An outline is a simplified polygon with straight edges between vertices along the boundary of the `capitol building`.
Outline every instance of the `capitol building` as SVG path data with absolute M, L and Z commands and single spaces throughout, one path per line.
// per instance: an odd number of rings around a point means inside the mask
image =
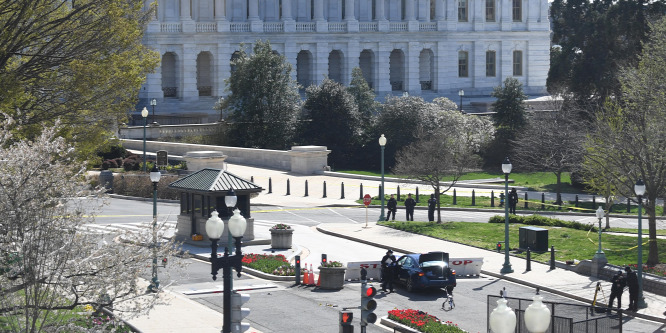
M 230 62 L 237 56 L 242 44 L 250 48 L 256 40 L 270 41 L 272 48 L 293 65 L 293 78 L 304 87 L 319 83 L 326 77 L 346 85 L 350 83 L 352 68 L 360 67 L 365 78 L 380 98 L 388 94 L 399 95 L 406 93 L 430 100 L 441 95 L 457 101 L 461 89 L 468 98 L 488 95 L 508 77 L 515 77 L 521 82 L 527 95 L 544 95 L 549 66 L 550 40 L 549 5 L 547 0 L 157 0 L 156 16 L 148 23 L 143 43 L 161 54 L 160 66 L 147 79 L 140 92 L 139 109 L 155 98 L 158 114 L 214 113 L 212 107 L 217 99 L 227 94 L 224 82 L 233 70 Z M 145 0 L 146 9 L 156 0 Z

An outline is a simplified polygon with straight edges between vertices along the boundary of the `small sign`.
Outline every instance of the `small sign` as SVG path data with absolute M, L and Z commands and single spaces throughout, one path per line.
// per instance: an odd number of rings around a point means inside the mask
M 371 202 L 371 196 L 368 194 L 367 194 L 363 197 L 363 201 L 364 205 L 369 206 L 369 205 Z
M 157 166 L 162 167 L 164 167 L 168 165 L 168 155 L 167 151 L 163 150 L 159 150 L 158 152 L 157 150 Z

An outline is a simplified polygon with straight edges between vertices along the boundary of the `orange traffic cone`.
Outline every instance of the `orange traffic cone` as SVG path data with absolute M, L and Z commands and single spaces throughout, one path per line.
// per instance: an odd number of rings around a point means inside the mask
M 311 273 L 310 277 L 309 284 L 310 285 L 314 286 L 315 284 L 315 276 L 314 271 L 311 263 L 310 265 L 310 269 Z
M 317 281 L 316 286 L 319 287 L 320 287 L 320 282 L 321 274 L 320 274 L 317 279 Z
M 303 281 L 302 284 L 304 285 L 308 285 L 309 283 L 309 273 L 306 265 L 304 269 Z

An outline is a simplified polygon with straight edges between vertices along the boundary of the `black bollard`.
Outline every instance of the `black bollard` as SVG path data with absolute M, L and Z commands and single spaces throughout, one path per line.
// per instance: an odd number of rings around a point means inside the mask
M 381 202 L 382 198 L 382 185 L 379 185 L 379 193 L 377 197 L 378 197 Z
M 326 181 L 324 181 L 323 184 L 323 198 L 326 198 L 327 197 L 326 188 Z
M 553 270 L 555 269 L 555 253 L 554 246 L 551 246 L 551 256 L 550 265 L 550 269 Z
M 575 207 L 578 207 L 579 203 L 579 198 L 577 194 L 575 197 Z
M 526 271 L 531 271 L 531 252 L 529 247 L 527 247 L 526 260 L 527 260 L 526 265 Z
M 418 204 L 419 202 L 419 189 L 417 185 L 416 190 L 416 198 L 415 200 Z
M 457 198 L 456 197 L 456 190 L 454 187 L 453 194 L 453 200 L 452 204 L 455 205 L 456 205 Z
M 268 192 L 269 194 L 272 193 L 272 180 L 269 176 L 269 185 Z
M 528 194 L 526 191 L 525 195 L 524 204 L 524 208 L 527 209 L 528 209 Z
M 475 190 L 473 189 L 472 191 L 471 206 L 475 206 Z
M 305 195 L 303 196 L 307 197 L 308 195 L 308 180 L 306 180 L 305 183 Z
M 286 195 L 290 195 L 290 181 L 291 180 L 287 179 L 287 186 Z
M 627 198 L 627 208 L 626 212 L 629 213 L 631 212 L 631 207 L 630 200 L 631 199 Z
M 295 284 L 298 285 L 302 284 L 301 283 L 301 279 L 300 268 L 301 268 L 300 263 L 300 255 L 296 255 L 294 261 L 295 280 Z
M 341 199 L 344 199 L 345 198 L 344 187 L 344 182 L 342 182 L 341 185 Z
M 494 191 L 491 191 L 491 207 L 495 207 L 494 202 Z
M 593 207 L 596 207 L 596 196 L 593 195 L 592 201 L 593 203 Z
M 398 202 L 401 201 L 400 191 L 400 187 L 398 184 L 397 189 L 397 200 Z
M 359 200 L 362 200 L 364 195 L 363 192 L 363 184 L 360 184 Z
M 541 200 L 541 209 L 544 210 L 545 210 L 545 195 L 546 194 L 542 193 Z
M 255 177 L 251 176 L 251 182 L 254 183 L 254 178 Z

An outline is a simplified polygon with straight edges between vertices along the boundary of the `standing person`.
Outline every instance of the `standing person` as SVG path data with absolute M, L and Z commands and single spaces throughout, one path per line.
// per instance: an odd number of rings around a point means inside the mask
M 618 308 L 619 309 L 621 308 L 621 304 L 622 294 L 626 285 L 626 280 L 623 274 L 622 270 L 618 270 L 618 272 L 612 277 L 611 282 L 612 283 L 611 290 L 611 294 L 610 294 L 608 307 L 611 309 L 615 298 L 617 298 Z
M 431 194 L 431 198 L 428 201 L 428 220 L 431 222 L 435 221 L 434 220 L 434 214 L 437 203 L 437 201 L 435 198 L 435 194 Z
M 396 258 L 393 254 L 393 251 L 389 249 L 384 256 L 381 261 L 381 286 L 383 291 L 386 292 L 388 287 L 389 292 L 393 292 L 393 281 L 394 267 L 396 262 Z
M 388 211 L 386 218 L 386 221 L 388 221 L 392 213 L 392 220 L 395 220 L 395 216 L 397 209 L 397 202 L 392 193 L 390 196 L 390 198 L 387 203 L 387 207 Z
M 628 266 L 625 267 L 626 275 L 626 283 L 628 287 L 629 293 L 629 306 L 627 310 L 636 312 L 638 308 L 637 304 L 638 298 L 638 278 L 636 272 L 631 270 L 632 269 Z
M 406 215 L 407 221 L 414 221 L 414 210 L 416 205 L 416 201 L 412 198 L 411 193 L 409 193 L 407 199 L 405 199 Z
M 516 214 L 516 206 L 518 202 L 518 196 L 515 188 L 512 188 L 508 195 L 508 199 L 510 214 Z

